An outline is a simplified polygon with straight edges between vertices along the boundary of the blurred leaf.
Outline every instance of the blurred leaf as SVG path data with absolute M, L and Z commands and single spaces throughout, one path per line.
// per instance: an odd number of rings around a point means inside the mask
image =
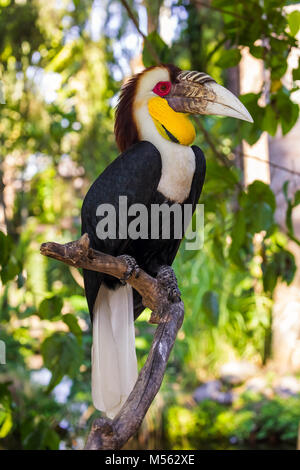
M 272 54 L 270 58 L 271 74 L 271 78 L 272 82 L 277 81 L 282 78 L 285 74 L 287 70 L 288 66 L 286 60 L 282 60 L 282 56 L 279 54 Z
M 285 200 L 288 201 L 288 192 L 289 180 L 286 180 L 283 185 L 283 193 L 285 197 Z
M 250 48 L 250 52 L 255 58 L 262 59 L 265 51 L 264 47 L 260 46 L 253 45 L 251 44 Z
M 296 270 L 296 266 L 295 259 L 294 255 L 290 252 L 286 250 L 281 250 L 280 252 L 276 253 L 275 257 L 275 261 L 277 266 L 278 271 L 283 281 L 284 281 L 289 285 L 292 281 L 294 277 Z
M 287 134 L 290 131 L 297 121 L 299 113 L 299 105 L 292 102 L 288 94 L 281 90 L 276 94 L 276 104 L 278 111 L 278 115 L 280 119 L 283 135 Z
M 276 203 L 275 196 L 269 185 L 259 180 L 256 180 L 248 186 L 247 191 L 247 197 L 248 201 L 255 202 L 265 202 L 269 205 L 273 212 L 275 211 L 276 207 Z M 245 207 L 245 203 L 243 203 L 244 208 Z
M 204 311 L 207 315 L 210 321 L 216 326 L 217 326 L 219 318 L 219 298 L 218 293 L 217 293 L 213 291 L 209 291 L 205 292 L 202 298 L 202 307 Z
M 264 118 L 263 116 L 262 125 L 262 129 L 269 133 L 271 136 L 275 136 L 277 129 L 278 123 L 278 119 L 276 114 L 274 110 L 271 105 L 268 105 L 265 109 Z
M 51 428 L 51 424 L 44 418 L 36 419 L 29 422 L 25 423 L 22 429 L 23 445 L 25 450 L 58 450 L 59 446 L 60 438 L 58 434 Z
M 272 258 L 263 264 L 263 277 L 264 289 L 272 293 L 274 289 L 279 278 L 283 281 L 285 281 L 288 285 L 293 281 L 296 270 L 295 258 L 293 254 L 285 249 L 281 249 L 281 250 L 275 253 Z
M 87 304 L 86 297 L 82 295 L 73 295 L 67 299 L 69 301 L 76 312 L 85 311 L 87 311 Z
M 298 68 L 293 69 L 292 73 L 293 77 L 293 79 L 294 81 L 299 80 L 300 80 L 300 64 L 298 64 Z
M 3 266 L 1 272 L 1 279 L 4 285 L 5 284 L 14 279 L 20 271 L 21 269 L 21 263 L 13 256 L 12 255 L 6 265 Z
M 0 265 L 4 265 L 7 263 L 12 247 L 12 243 L 11 238 L 7 235 L 5 235 L 1 230 L 0 232 Z
M 216 65 L 224 69 L 232 67 L 235 67 L 240 62 L 241 58 L 241 53 L 239 49 L 231 49 L 227 50 L 223 50 L 219 59 L 216 63 Z
M 296 10 L 290 13 L 289 13 L 287 17 L 288 23 L 292 36 L 296 36 L 297 32 L 298 33 L 300 26 L 300 11 Z
M 247 212 L 247 216 L 249 219 L 251 224 L 249 228 L 252 233 L 258 233 L 264 230 L 267 232 L 274 222 L 273 211 L 268 203 L 262 201 L 262 202 L 258 203 L 254 203 L 253 205 L 248 206 Z
M 48 393 L 61 381 L 65 374 L 71 378 L 77 374 L 82 361 L 82 349 L 80 348 L 76 339 L 71 333 L 57 332 L 45 339 L 41 346 L 41 350 L 45 366 L 52 372 L 51 380 L 47 389 Z
M 80 344 L 82 344 L 82 331 L 78 323 L 78 321 L 76 317 L 74 315 L 70 314 L 66 314 L 62 316 L 63 323 L 64 322 L 69 328 L 70 332 L 74 334 L 75 335 L 79 343 Z
M 28 307 L 23 311 L 18 313 L 18 317 L 21 319 L 27 318 L 33 315 L 37 315 L 37 311 L 35 307 Z
M 275 271 L 275 267 L 273 263 L 269 263 L 265 268 L 263 272 L 263 284 L 265 292 L 269 292 L 273 293 L 274 290 L 276 286 L 277 280 L 277 276 Z
M 53 295 L 55 296 L 48 297 L 44 299 L 43 300 L 40 304 L 38 310 L 38 314 L 42 320 L 51 320 L 55 319 L 59 316 L 61 315 L 61 311 L 63 306 L 63 301 L 61 297 L 57 296 Z
M 9 382 L 0 383 L 0 439 L 4 438 L 11 430 L 13 425 L 13 421 L 11 405 L 11 395 L 8 387 L 10 384 Z
M 300 244 L 300 242 L 295 238 L 293 225 L 292 214 L 293 208 L 300 204 L 300 190 L 299 190 L 295 192 L 293 200 L 291 200 L 288 196 L 288 190 L 289 182 L 287 179 L 283 185 L 283 192 L 287 203 L 287 207 L 285 219 L 286 225 L 288 230 L 288 234 L 290 238 L 298 244 Z
M 293 225 L 292 218 L 292 211 L 293 207 L 291 202 L 289 199 L 288 201 L 286 213 L 286 217 L 285 219 L 287 228 L 289 232 L 293 235 L 294 235 Z
M 245 106 L 253 118 L 254 122 L 255 123 L 251 123 L 243 121 L 240 124 L 240 128 L 243 138 L 252 146 L 259 138 L 262 132 L 262 123 L 264 115 L 263 109 L 258 105 L 258 101 L 261 95 L 259 92 L 258 94 L 252 93 L 247 93 L 239 97 L 241 101 Z
M 245 215 L 244 211 L 240 210 L 235 215 L 234 222 L 231 234 L 231 238 L 232 240 L 229 253 L 230 258 L 235 262 L 237 261 L 236 256 L 239 250 L 243 244 L 245 240 L 246 232 L 246 222 Z
M 215 235 L 213 239 L 213 243 L 214 247 L 213 251 L 215 258 L 219 264 L 224 265 L 225 261 L 225 259 L 223 249 L 223 245 L 219 236 Z
M 297 190 L 294 196 L 293 207 L 295 207 L 300 204 L 300 190 Z
M 58 73 L 61 72 L 65 71 L 68 66 L 73 62 L 74 62 L 74 58 L 77 51 L 80 50 L 77 43 L 72 42 L 67 42 L 69 43 L 65 44 L 53 58 L 49 63 L 46 69 L 46 71 L 50 71 Z
M 215 160 L 209 160 L 207 163 L 207 173 L 211 177 L 206 181 L 206 185 L 207 191 L 221 192 L 227 189 L 233 190 L 236 184 L 239 180 L 239 176 L 237 170 L 234 168 L 227 168 L 220 164 Z
M 271 81 L 271 90 L 270 88 L 271 93 L 275 93 L 282 88 L 282 83 L 280 79 L 274 79 L 272 80 Z
M 169 48 L 166 43 L 165 43 L 157 32 L 158 31 L 152 31 L 147 37 L 147 39 L 151 44 L 158 55 L 162 63 L 168 63 L 170 60 L 170 52 Z M 144 66 L 147 67 L 154 65 L 156 65 L 155 61 L 151 53 L 148 48 L 145 42 L 142 54 L 142 58 Z

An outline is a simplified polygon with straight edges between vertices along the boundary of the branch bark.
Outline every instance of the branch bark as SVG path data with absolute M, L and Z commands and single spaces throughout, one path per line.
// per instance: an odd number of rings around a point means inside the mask
M 103 417 L 95 419 L 86 443 L 85 449 L 94 450 L 113 450 L 120 449 L 138 430 L 148 409 L 160 388 L 164 375 L 168 359 L 184 317 L 184 307 L 182 301 L 175 303 L 169 301 L 167 293 L 159 282 L 144 271 L 140 269 L 138 277 L 132 276 L 126 281 L 141 294 L 145 308 L 149 307 L 152 311 L 150 322 L 158 324 L 146 363 L 140 372 L 135 386 L 123 407 L 113 420 Z M 56 259 L 74 267 L 87 269 L 111 275 L 121 279 L 127 271 L 127 265 L 124 259 L 108 255 L 90 248 L 89 236 L 85 233 L 80 239 L 63 245 L 52 242 L 48 242 L 41 245 L 41 254 Z

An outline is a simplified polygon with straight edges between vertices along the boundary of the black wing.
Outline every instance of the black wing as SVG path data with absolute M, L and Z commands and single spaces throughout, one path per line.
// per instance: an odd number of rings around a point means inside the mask
M 198 203 L 202 190 L 205 178 L 206 172 L 206 162 L 204 154 L 200 148 L 196 146 L 192 146 L 196 159 L 196 166 L 189 197 L 190 202 L 193 204 L 193 211 L 194 211 L 197 203 Z
M 160 266 L 165 265 L 171 266 L 175 258 L 182 240 L 180 239 L 171 239 L 169 240 L 155 240 L 155 246 L 156 250 L 148 250 L 148 259 L 147 266 L 145 266 L 147 272 L 153 276 L 155 276 Z M 201 194 L 205 178 L 206 170 L 206 164 L 205 157 L 201 149 L 196 146 L 192 146 L 196 158 L 195 173 L 192 181 L 190 193 L 187 199 L 182 204 L 191 204 L 194 213 L 195 210 Z M 134 300 L 134 318 L 136 319 L 144 309 L 142 302 L 142 299 L 139 293 L 133 290 Z M 161 204 L 165 202 L 165 197 L 162 195 L 156 194 L 156 203 Z M 141 245 L 142 242 L 137 241 L 136 245 Z M 168 202 L 172 205 L 172 200 Z
M 116 256 L 125 253 L 126 247 L 128 240 L 117 239 L 113 240 L 108 238 L 104 240 L 98 238 L 96 232 L 96 228 L 100 218 L 96 216 L 97 207 L 101 204 L 108 203 L 115 207 L 117 216 L 119 209 L 119 196 L 127 196 L 127 200 L 128 206 L 135 203 L 139 203 L 148 205 L 157 189 L 161 175 L 161 159 L 160 154 L 156 148 L 150 142 L 142 141 L 132 146 L 124 152 L 106 168 L 102 174 L 98 177 L 89 190 L 84 200 L 81 212 L 82 224 L 82 233 L 88 233 L 90 240 L 91 247 L 100 251 Z M 83 270 L 85 289 L 88 305 L 92 317 L 94 303 L 104 275 L 93 271 Z

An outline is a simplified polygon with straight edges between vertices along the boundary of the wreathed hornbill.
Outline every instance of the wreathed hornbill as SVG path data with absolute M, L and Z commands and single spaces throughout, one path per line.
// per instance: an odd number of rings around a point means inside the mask
M 252 122 L 252 118 L 244 106 L 231 92 L 219 85 L 206 72 L 184 71 L 173 65 L 159 65 L 147 69 L 131 78 L 122 88 L 116 111 L 115 130 L 116 141 L 122 153 L 106 168 L 89 189 L 82 206 L 82 233 L 88 233 L 92 248 L 116 256 L 125 256 L 130 268 L 127 277 L 140 267 L 152 276 L 159 276 L 163 273 L 164 282 L 169 279 L 169 295 L 175 299 L 179 295 L 171 266 L 179 247 L 181 240 L 171 235 L 168 240 L 161 236 L 161 228 L 158 237 L 134 238 L 120 236 L 108 238 L 98 236 L 97 225 L 101 217 L 97 208 L 102 205 L 111 204 L 119 215 L 120 196 L 126 196 L 128 208 L 134 204 L 142 204 L 148 208 L 155 204 L 191 204 L 194 210 L 199 199 L 204 181 L 206 166 L 203 152 L 196 146 L 190 146 L 195 137 L 195 131 L 188 114 L 210 114 L 230 116 Z M 139 294 L 124 282 L 97 272 L 84 270 L 85 291 L 93 325 L 92 372 L 92 396 L 95 407 L 112 417 L 119 411 L 132 389 L 137 377 L 137 364 L 135 348 L 134 320 L 144 308 Z M 121 220 L 118 224 L 120 234 Z

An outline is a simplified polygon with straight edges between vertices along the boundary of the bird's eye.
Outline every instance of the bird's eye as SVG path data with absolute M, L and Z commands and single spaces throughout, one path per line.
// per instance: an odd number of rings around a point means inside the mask
M 171 87 L 171 83 L 167 81 L 161 81 L 163 82 L 158 82 L 153 89 L 153 92 L 158 95 L 160 96 L 164 96 L 168 94 L 170 91 Z

